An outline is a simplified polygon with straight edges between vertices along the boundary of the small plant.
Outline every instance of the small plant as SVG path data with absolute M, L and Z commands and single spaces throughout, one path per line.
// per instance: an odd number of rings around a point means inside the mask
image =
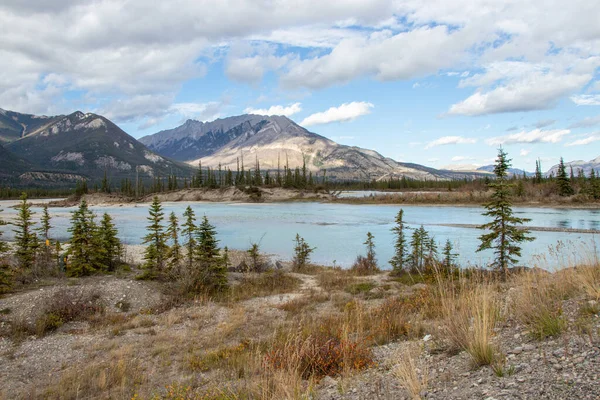
M 421 399 L 421 394 L 427 387 L 427 376 L 428 378 L 427 370 L 422 371 L 418 369 L 416 360 L 417 356 L 415 349 L 410 349 L 405 352 L 399 357 L 398 364 L 393 368 L 392 372 L 401 384 L 408 392 L 412 399 L 416 400 Z
M 374 237 L 370 232 L 367 232 L 367 238 L 364 243 L 367 248 L 367 255 L 365 256 L 359 255 L 356 260 L 352 267 L 352 271 L 359 275 L 368 275 L 380 272 L 377 266 L 377 262 L 375 254 L 375 250 Z
M 66 290 L 64 289 L 56 292 L 36 321 L 36 335 L 43 336 L 57 329 L 66 323 L 77 320 L 87 319 L 99 313 L 104 312 L 104 306 L 100 303 L 98 294 L 92 291 L 79 293 L 73 290 Z
M 306 268 L 310 262 L 310 254 L 316 249 L 310 247 L 302 237 L 297 234 L 295 240 L 294 255 L 292 263 L 293 265 L 293 270 L 300 271 Z
M 346 288 L 346 291 L 351 294 L 355 295 L 363 293 L 367 293 L 371 291 L 372 289 L 376 287 L 376 285 L 372 282 L 363 282 L 359 283 L 356 283 L 351 285 Z

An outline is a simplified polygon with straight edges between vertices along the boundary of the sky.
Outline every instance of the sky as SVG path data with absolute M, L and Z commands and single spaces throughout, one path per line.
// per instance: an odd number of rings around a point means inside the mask
M 592 160 L 600 155 L 600 3 L 590 0 L 557 1 L 499 0 L 340 0 L 325 2 L 306 0 L 52 0 L 0 0 L 0 108 L 27 113 L 51 115 L 82 111 L 103 114 L 136 138 L 181 125 L 186 119 L 208 120 L 246 113 L 285 115 L 310 130 L 344 144 L 373 149 L 393 159 L 436 167 L 492 165 L 500 145 L 508 152 L 514 166 L 532 171 L 538 158 L 547 170 L 562 156 L 566 160 Z

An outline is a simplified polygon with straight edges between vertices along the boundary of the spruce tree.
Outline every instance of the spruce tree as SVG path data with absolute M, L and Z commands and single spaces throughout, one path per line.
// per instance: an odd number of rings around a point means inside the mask
M 34 265 L 37 251 L 39 247 L 39 242 L 37 236 L 34 231 L 32 217 L 34 213 L 31 210 L 31 204 L 27 202 L 27 196 L 24 192 L 20 197 L 21 202 L 17 207 L 18 212 L 16 222 L 13 221 L 15 236 L 16 255 L 21 269 L 31 269 Z
M 306 267 L 310 262 L 310 254 L 317 248 L 311 248 L 301 236 L 297 234 L 295 239 L 294 256 L 292 261 L 293 265 L 293 269 L 296 271 L 300 271 Z
M 194 259 L 194 271 L 192 272 L 194 279 L 193 290 L 198 293 L 202 292 L 212 294 L 222 292 L 227 286 L 227 271 L 217 245 L 218 241 L 216 238 L 216 231 L 214 226 L 210 224 L 206 216 L 204 216 L 197 230 L 197 246 Z
M 543 177 L 542 171 L 541 168 L 541 162 L 538 158 L 538 160 L 536 160 L 536 165 L 534 182 L 538 184 L 542 183 Z
M 403 219 L 404 212 L 403 209 L 400 209 L 396 217 L 395 221 L 396 225 L 392 228 L 392 232 L 394 232 L 396 239 L 394 246 L 394 255 L 390 262 L 393 267 L 392 272 L 393 275 L 397 275 L 401 274 L 404 270 L 406 258 L 406 244 L 405 225 Z
M 490 232 L 480 236 L 481 243 L 477 251 L 482 251 L 488 249 L 493 249 L 496 257 L 491 265 L 507 274 L 509 266 L 515 263 L 521 255 L 520 242 L 535 240 L 527 234 L 530 232 L 519 227 L 530 219 L 514 217 L 511 200 L 511 185 L 507 180 L 507 172 L 510 166 L 510 161 L 501 147 L 498 152 L 498 156 L 494 170 L 496 180 L 488 185 L 494 190 L 491 201 L 485 205 L 486 211 L 483 215 L 492 218 L 492 221 L 479 227 Z
M 181 246 L 179 242 L 179 223 L 176 214 L 172 211 L 169 218 L 169 224 L 166 231 L 167 237 L 170 241 L 170 244 L 168 252 L 168 263 L 170 269 L 175 273 L 177 273 L 181 262 L 182 257 Z
M 195 222 L 195 215 L 191 207 L 189 205 L 185 211 L 183 215 L 185 219 L 182 229 L 181 233 L 185 240 L 184 244 L 183 244 L 186 249 L 186 262 L 188 270 L 191 270 L 193 264 L 193 260 L 196 247 L 196 242 L 195 237 L 197 228 Z
M 3 225 L 4 226 L 8 224 L 0 218 L 0 293 L 8 292 L 12 286 L 12 276 L 10 270 L 9 264 L 4 257 L 8 251 L 9 247 L 2 239 L 3 231 L 1 230 Z M 4 210 L 0 210 L 0 214 L 1 212 Z
M 432 244 L 432 241 L 427 231 L 422 225 L 412 233 L 410 245 L 411 247 L 411 253 L 409 257 L 412 271 L 415 272 L 423 273 L 425 269 L 428 249 L 432 254 L 436 244 Z
M 453 245 L 449 238 L 447 239 L 445 243 L 444 247 L 442 251 L 443 253 L 444 260 L 443 264 L 446 271 L 451 272 L 453 271 L 457 254 L 453 252 Z
M 166 252 L 168 248 L 166 244 L 166 236 L 162 223 L 164 216 L 162 206 L 157 196 L 154 196 L 153 201 L 149 209 L 149 215 L 147 219 L 149 223 L 147 227 L 148 234 L 143 238 L 143 244 L 147 244 L 144 256 L 145 262 L 143 266 L 146 270 L 144 278 L 154 279 L 160 276 L 164 271 Z
M 44 264 L 45 268 L 49 266 L 53 257 L 54 246 L 50 237 L 50 230 L 52 229 L 51 222 L 51 217 L 48 211 L 48 206 L 44 205 L 41 219 L 40 220 L 40 227 L 36 229 L 40 233 L 40 237 L 42 241 L 39 253 L 40 257 L 40 261 Z
M 98 231 L 98 238 L 100 247 L 102 248 L 100 260 L 101 264 L 109 271 L 114 271 L 116 268 L 121 256 L 123 247 L 119 238 L 118 237 L 118 231 L 114 223 L 112 218 L 108 213 L 104 213 Z
M 558 191 L 560 196 L 569 196 L 574 194 L 574 190 L 568 177 L 566 172 L 566 168 L 562 156 L 559 163 L 557 175 L 557 179 Z
M 82 200 L 78 209 L 72 212 L 71 225 L 68 230 L 71 234 L 69 245 L 66 271 L 69 276 L 84 276 L 89 275 L 103 268 L 101 261 L 104 254 L 103 250 L 99 245 L 98 231 L 94 219 L 94 215 L 89 209 L 85 200 Z

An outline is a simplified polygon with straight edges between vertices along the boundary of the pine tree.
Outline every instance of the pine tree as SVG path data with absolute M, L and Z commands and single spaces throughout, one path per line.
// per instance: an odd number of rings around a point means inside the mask
M 304 239 L 297 234 L 295 239 L 294 256 L 292 261 L 293 265 L 293 269 L 296 271 L 300 271 L 306 267 L 310 262 L 310 254 L 317 248 L 312 248 L 308 245 Z
M 558 190 L 560 196 L 569 196 L 574 194 L 574 190 L 568 177 L 566 171 L 566 169 L 563 158 L 561 156 L 560 161 L 558 168 L 557 179 Z
M 104 213 L 98 231 L 98 236 L 99 244 L 102 249 L 100 263 L 109 271 L 114 271 L 121 256 L 123 247 L 119 238 L 118 237 L 118 231 L 114 223 L 112 218 L 108 213 Z
M 392 272 L 393 275 L 397 275 L 401 274 L 404 270 L 404 266 L 406 259 L 406 253 L 407 251 L 406 246 L 405 225 L 403 219 L 404 212 L 403 209 L 400 209 L 397 215 L 395 220 L 396 224 L 392 229 L 396 237 L 396 240 L 394 246 L 395 251 L 393 257 L 390 261 L 390 263 L 393 267 Z
M 216 232 L 215 227 L 210 224 L 206 216 L 204 216 L 200 225 L 198 228 L 196 237 L 197 245 L 194 260 L 195 265 L 193 290 L 198 293 L 204 292 L 212 294 L 222 292 L 227 286 L 227 270 L 223 263 L 222 257 L 219 256 L 220 252 L 217 245 Z
M 542 183 L 543 176 L 542 174 L 541 165 L 541 161 L 538 159 L 536 162 L 535 177 L 534 182 L 538 184 Z
M 453 245 L 449 238 L 447 239 L 443 249 L 444 262 L 443 263 L 444 267 L 446 271 L 450 272 L 454 269 L 456 257 L 457 257 L 457 254 L 453 253 Z
M 520 243 L 533 240 L 528 234 L 529 232 L 519 227 L 519 226 L 530 220 L 513 216 L 511 197 L 511 184 L 506 180 L 510 162 L 507 158 L 507 154 L 500 147 L 494 170 L 496 177 L 495 181 L 488 185 L 494 190 L 491 201 L 484 206 L 488 210 L 482 215 L 492 217 L 492 221 L 481 226 L 480 229 L 484 229 L 491 232 L 480 236 L 481 243 L 477 251 L 482 251 L 488 249 L 494 249 L 495 259 L 491 265 L 507 274 L 509 266 L 517 262 L 517 257 L 521 257 L 521 250 Z
M 181 233 L 185 240 L 184 244 L 183 244 L 186 249 L 186 257 L 188 270 L 191 270 L 193 264 L 193 260 L 196 247 L 196 242 L 195 237 L 197 229 L 195 222 L 195 215 L 191 207 L 189 205 L 185 211 L 183 215 L 185 219 L 182 229 Z
M 51 222 L 51 217 L 48 211 L 48 206 L 44 205 L 41 219 L 40 220 L 40 227 L 36 229 L 40 234 L 42 242 L 39 253 L 41 262 L 46 268 L 50 265 L 53 257 L 53 253 L 54 249 L 50 235 L 50 230 L 52 229 Z
M 143 243 L 147 245 L 144 255 L 144 267 L 147 272 L 142 276 L 145 278 L 154 279 L 160 276 L 164 270 L 166 253 L 168 246 L 166 245 L 164 228 L 161 223 L 164 217 L 162 206 L 157 196 L 155 196 L 149 210 L 149 217 L 147 217 L 149 224 L 147 227 L 148 233 L 143 239 Z
M 72 212 L 71 225 L 68 230 L 72 234 L 69 241 L 68 258 L 66 269 L 68 276 L 84 276 L 89 275 L 104 267 L 101 263 L 103 255 L 103 250 L 98 244 L 99 239 L 93 213 L 89 209 L 85 200 L 82 200 L 79 207 L 76 211 Z
M 34 265 L 39 244 L 38 238 L 34 231 L 34 223 L 32 220 L 33 212 L 31 212 L 31 204 L 27 202 L 27 196 L 24 192 L 20 197 L 21 202 L 17 207 L 18 212 L 16 222 L 12 223 L 17 229 L 13 230 L 15 233 L 15 237 L 16 255 L 19 262 L 19 266 L 23 269 L 31 269 Z
M 426 261 L 428 248 L 431 246 L 431 239 L 429 236 L 429 234 L 422 225 L 412 233 L 410 245 L 411 247 L 411 253 L 409 257 L 410 262 L 412 271 L 421 273 L 425 272 Z
M 4 258 L 5 254 L 9 249 L 8 245 L 2 240 L 3 231 L 1 230 L 2 226 L 7 225 L 5 221 L 0 218 L 0 293 L 8 292 L 12 286 L 12 277 L 9 265 Z M 1 212 L 4 210 L 0 210 L 0 214 Z
M 181 246 L 179 242 L 179 223 L 176 214 L 172 211 L 169 218 L 169 224 L 167 228 L 166 234 L 171 243 L 169 247 L 168 254 L 169 266 L 174 273 L 177 273 L 181 262 L 182 257 L 181 250 Z

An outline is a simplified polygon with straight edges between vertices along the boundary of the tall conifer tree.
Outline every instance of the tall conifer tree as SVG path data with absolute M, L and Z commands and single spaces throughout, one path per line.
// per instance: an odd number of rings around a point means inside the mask
M 160 201 L 156 195 L 149 209 L 149 215 L 147 219 L 149 223 L 147 227 L 148 234 L 143 238 L 143 243 L 147 245 L 144 255 L 144 267 L 146 270 L 144 277 L 152 279 L 156 278 L 162 274 L 164 270 L 167 247 L 165 238 L 166 236 L 162 222 L 164 219 L 164 213 Z
M 406 243 L 405 226 L 403 218 L 404 213 L 403 209 L 400 209 L 397 215 L 395 220 L 396 224 L 392 229 L 396 237 L 396 240 L 394 246 L 394 255 L 390 262 L 393 268 L 392 274 L 397 275 L 401 274 L 404 270 L 406 258 Z
M 510 161 L 504 151 L 500 147 L 494 170 L 496 177 L 495 181 L 489 183 L 489 187 L 494 190 L 491 201 L 485 205 L 486 211 L 483 215 L 492 218 L 492 221 L 479 227 L 490 232 L 479 236 L 481 242 L 477 252 L 489 249 L 494 249 L 495 257 L 492 266 L 506 274 L 510 265 L 514 264 L 521 255 L 521 249 L 520 244 L 525 241 L 535 240 L 527 234 L 530 232 L 520 227 L 523 223 L 530 221 L 528 219 L 515 217 L 512 210 L 511 193 L 511 184 L 507 179 L 507 172 L 510 166 Z

